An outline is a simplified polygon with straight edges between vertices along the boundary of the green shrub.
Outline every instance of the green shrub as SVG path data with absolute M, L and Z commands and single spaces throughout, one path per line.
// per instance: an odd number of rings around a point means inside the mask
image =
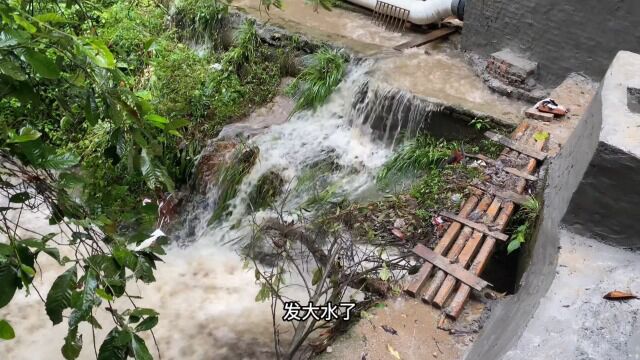
M 154 62 L 153 78 L 151 84 L 151 89 L 160 113 L 168 117 L 192 117 L 192 100 L 202 89 L 209 65 L 207 59 L 199 56 L 189 48 L 181 44 L 167 44 L 167 48 L 161 50 L 161 56 L 157 56 Z
M 117 56 L 121 63 L 120 66 L 124 65 L 123 62 L 132 69 L 138 71 L 140 70 L 147 56 L 144 52 L 152 46 L 153 42 L 165 32 L 164 25 L 164 13 L 161 9 L 154 5 L 148 6 L 141 5 L 137 6 L 133 6 L 129 3 L 123 2 L 119 2 L 101 13 L 102 26 L 99 32 L 102 39 L 111 49 Z
M 228 3 L 220 0 L 177 0 L 175 4 L 175 11 L 173 15 L 173 21 L 176 27 L 181 31 L 183 40 L 190 40 L 199 43 L 217 43 L 219 40 L 219 31 L 228 12 Z

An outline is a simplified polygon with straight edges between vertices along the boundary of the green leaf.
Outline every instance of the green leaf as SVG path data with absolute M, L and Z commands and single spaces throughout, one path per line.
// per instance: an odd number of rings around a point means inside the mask
M 139 324 L 136 326 L 135 331 L 139 332 L 142 331 L 146 331 L 151 329 L 157 325 L 158 321 L 158 317 L 154 316 L 150 316 L 145 319 Z
M 150 157 L 146 149 L 142 149 L 141 154 L 141 158 L 140 167 L 145 181 L 150 188 L 154 188 L 159 187 L 162 183 L 166 186 L 168 190 L 172 191 L 174 187 L 173 180 L 169 176 L 166 170 L 162 165 L 158 164 L 156 160 Z
M 122 344 L 121 338 L 126 335 L 131 335 L 125 332 L 115 327 L 107 334 L 105 339 L 101 345 L 99 349 L 98 356 L 97 360 L 126 360 L 127 356 L 127 348 L 126 343 Z
M 549 138 L 550 135 L 549 132 L 541 131 L 543 132 L 536 132 L 533 137 L 536 141 L 543 141 Z
M 21 244 L 29 247 L 34 248 L 38 250 L 43 250 L 44 248 L 44 244 L 41 240 L 35 239 L 27 239 L 19 241 Z
M 113 249 L 113 256 L 120 266 L 129 268 L 130 270 L 135 271 L 136 267 L 137 267 L 138 259 L 135 254 L 128 249 L 120 246 Z
M 509 254 L 518 249 L 521 247 L 521 243 L 519 240 L 515 239 L 515 240 L 510 241 L 507 247 L 507 253 Z
M 113 69 L 116 67 L 116 63 L 115 59 L 113 55 L 105 44 L 101 41 L 96 39 L 91 39 L 93 40 L 88 40 L 84 49 L 85 53 L 93 63 L 100 67 L 111 69 Z
M 10 340 L 14 338 L 15 338 L 15 334 L 14 330 L 10 324 L 5 320 L 0 320 L 0 339 L 6 340 Z
M 60 75 L 60 70 L 54 62 L 48 57 L 44 54 L 30 49 L 26 49 L 24 53 L 24 57 L 27 62 L 31 65 L 35 72 L 45 78 L 52 79 L 57 79 Z
M 113 296 L 107 293 L 104 289 L 100 288 L 96 289 L 96 294 L 103 299 L 107 301 L 113 301 Z
M 258 293 L 255 298 L 256 303 L 257 302 L 264 302 L 271 294 L 270 288 L 269 288 L 267 284 L 263 283 Z
M 187 126 L 191 124 L 191 122 L 185 119 L 178 119 L 170 122 L 165 128 L 168 131 L 173 130 Z
M 320 267 L 319 267 L 313 272 L 312 279 L 312 285 L 317 285 L 318 283 L 321 279 L 323 273 L 323 269 Z
M 0 73 L 4 74 L 16 80 L 21 81 L 26 80 L 26 76 L 23 70 L 20 66 L 9 59 L 4 58 L 0 58 Z
M 135 316 L 139 317 L 144 316 L 158 316 L 159 314 L 158 312 L 153 309 L 149 308 L 137 308 L 133 310 L 132 310 L 130 314 L 130 316 Z
M 383 264 L 383 267 L 379 274 L 379 278 L 384 281 L 386 281 L 391 277 L 391 273 L 389 269 L 386 264 Z
M 35 19 L 41 22 L 50 23 L 67 23 L 71 22 L 60 15 L 56 13 L 50 12 L 51 13 L 46 13 L 34 16 Z
M 29 193 L 25 191 L 26 192 L 22 192 L 14 194 L 10 197 L 9 201 L 12 203 L 23 203 L 29 200 L 31 197 Z
M 8 143 L 22 143 L 32 141 L 38 139 L 41 135 L 41 133 L 37 131 L 32 128 L 28 126 L 21 128 L 19 135 L 15 134 L 15 132 L 9 132 L 9 138 Z
M 142 256 L 138 258 L 138 262 L 135 270 L 134 275 L 137 279 L 141 280 L 145 283 L 150 283 L 155 281 L 155 276 L 154 278 L 152 266 L 149 260 Z
M 13 14 L 14 21 L 22 27 L 28 32 L 30 33 L 34 33 L 38 30 L 35 26 L 19 15 L 17 14 Z
M 58 248 L 50 247 L 46 248 L 45 247 L 42 251 L 54 259 L 61 265 L 63 265 L 61 258 L 60 253 Z
M 28 32 L 22 30 L 18 30 L 7 28 L 0 32 L 0 48 L 14 46 L 20 43 L 25 43 L 29 41 L 31 36 Z
M 31 267 L 27 265 L 23 264 L 21 264 L 20 267 L 22 272 L 26 274 L 30 277 L 34 277 L 35 275 L 35 270 Z
M 135 360 L 153 360 L 153 359 L 143 339 L 137 335 L 133 333 L 132 338 L 131 346 L 133 353 Z
M 14 295 L 20 281 L 18 276 L 14 268 L 7 263 L 2 263 L 0 266 L 0 308 L 4 307 L 10 302 Z
M 44 161 L 38 165 L 42 168 L 53 170 L 62 170 L 78 164 L 80 159 L 77 155 L 70 153 L 62 153 L 64 154 L 52 155 L 48 156 Z
M 155 114 L 149 114 L 144 117 L 144 118 L 153 125 L 162 129 L 166 128 L 165 127 L 165 124 L 169 124 L 169 120 L 159 115 Z
M 76 285 L 77 277 L 76 267 L 74 266 L 68 269 L 55 280 L 47 296 L 45 307 L 47 313 L 54 325 L 62 322 L 62 314 L 63 310 L 69 307 L 71 303 L 72 292 Z
M 62 347 L 61 351 L 65 359 L 69 360 L 73 360 L 77 358 L 81 351 L 83 343 L 82 342 L 82 335 L 78 335 L 78 329 L 79 328 L 75 327 L 70 328 L 66 337 L 65 338 L 65 342 Z

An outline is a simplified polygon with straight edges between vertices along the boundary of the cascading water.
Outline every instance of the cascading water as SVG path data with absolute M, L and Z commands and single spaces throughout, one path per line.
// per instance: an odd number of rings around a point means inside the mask
M 307 165 L 330 155 L 340 166 L 331 176 L 331 182 L 341 195 L 351 198 L 361 196 L 371 185 L 377 170 L 390 156 L 392 150 L 377 139 L 393 144 L 403 128 L 414 134 L 430 110 L 427 106 L 414 104 L 406 94 L 385 89 L 365 79 L 370 64 L 365 63 L 350 68 L 346 77 L 325 105 L 314 112 L 302 112 L 295 115 L 286 123 L 273 126 L 246 141 L 260 149 L 257 162 L 243 180 L 230 207 L 230 215 L 212 226 L 207 223 L 216 202 L 216 188 L 211 189 L 209 195 L 177 222 L 191 224 L 172 235 L 180 245 L 169 246 L 163 262 L 158 265 L 157 282 L 147 286 L 131 286 L 129 293 L 142 296 L 137 306 L 156 308 L 160 313 L 160 324 L 154 329 L 163 359 L 260 359 L 273 357 L 272 320 L 268 304 L 256 303 L 254 299 L 258 291 L 253 272 L 244 270 L 238 251 L 244 238 L 250 234 L 252 222 L 272 215 L 269 210 L 258 211 L 252 218 L 246 211 L 247 197 L 261 176 L 271 170 L 279 172 L 290 186 L 294 186 L 297 177 Z M 66 324 L 51 327 L 39 298 L 18 293 L 12 303 L 0 312 L 0 318 L 7 318 L 15 325 L 17 336 L 13 341 L 0 344 L 0 351 L 9 359 L 57 357 L 66 332 Z M 44 294 L 62 268 L 46 260 L 42 264 L 43 274 L 35 282 Z M 85 346 L 81 354 L 82 359 L 93 358 L 90 328 L 83 328 Z M 101 343 L 108 330 L 110 320 L 105 312 L 97 316 L 106 328 L 96 333 L 96 343 Z M 32 214 L 34 223 L 41 224 L 43 234 L 49 231 L 44 214 Z M 292 207 L 301 204 L 307 194 L 300 194 L 287 203 Z M 386 119 L 383 126 L 372 126 L 378 119 Z M 154 339 L 146 338 L 151 348 Z

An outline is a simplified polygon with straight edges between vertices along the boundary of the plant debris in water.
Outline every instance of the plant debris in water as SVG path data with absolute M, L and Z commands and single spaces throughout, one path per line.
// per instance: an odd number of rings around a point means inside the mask
M 228 215 L 230 203 L 237 195 L 238 189 L 244 178 L 249 172 L 255 163 L 257 159 L 259 151 L 257 147 L 242 144 L 235 150 L 231 160 L 228 165 L 221 169 L 219 177 L 217 182 L 218 186 L 218 194 L 217 205 L 209 220 L 209 225 Z
M 291 83 L 288 89 L 288 93 L 294 97 L 296 101 L 293 112 L 310 109 L 314 110 L 324 103 L 329 96 L 338 85 L 344 76 L 346 68 L 346 60 L 343 54 L 336 50 L 322 49 L 313 55 L 311 64 Z

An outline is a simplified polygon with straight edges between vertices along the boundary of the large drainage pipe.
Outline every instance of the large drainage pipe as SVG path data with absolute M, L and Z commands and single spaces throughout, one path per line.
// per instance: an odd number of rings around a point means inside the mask
M 394 11 L 398 8 L 407 10 L 409 13 L 406 20 L 417 25 L 424 25 L 439 22 L 448 17 L 454 16 L 463 21 L 465 0 L 430 0 L 426 1 L 414 0 L 384 0 L 384 2 L 392 7 L 383 7 L 377 6 L 379 0 L 347 0 L 350 2 L 386 15 L 397 17 Z

